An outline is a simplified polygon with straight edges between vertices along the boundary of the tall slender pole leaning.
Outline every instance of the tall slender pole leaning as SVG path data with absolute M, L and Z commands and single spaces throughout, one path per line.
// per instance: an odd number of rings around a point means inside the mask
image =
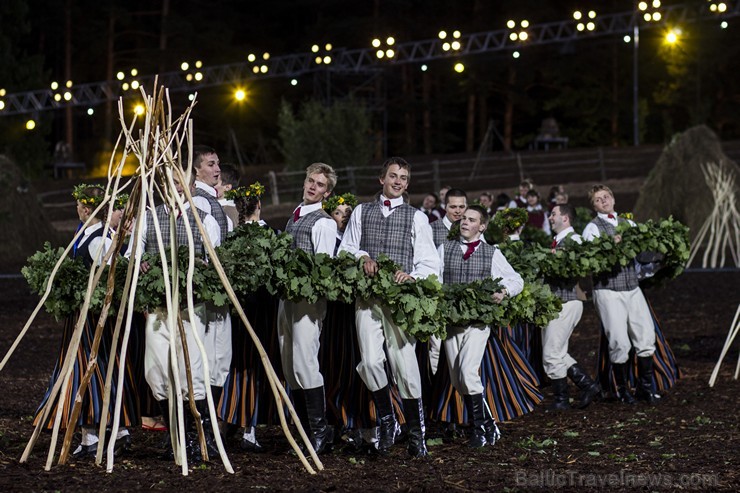
M 740 323 L 738 323 L 738 319 L 740 316 L 740 305 L 739 305 L 734 317 L 724 345 L 719 358 L 714 368 L 709 380 L 709 386 L 713 387 L 716 381 L 721 364 L 726 355 L 739 331 L 740 333 Z M 736 370 L 734 375 L 734 379 L 738 379 L 738 370 L 736 366 Z M 738 361 L 738 367 L 740 367 L 740 358 Z

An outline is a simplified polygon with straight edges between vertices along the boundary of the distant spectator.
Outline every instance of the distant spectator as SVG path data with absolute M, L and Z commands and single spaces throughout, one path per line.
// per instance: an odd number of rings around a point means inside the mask
M 529 217 L 527 225 L 531 227 L 535 227 L 543 230 L 549 235 L 551 234 L 551 228 L 549 222 L 549 217 L 548 212 L 544 209 L 540 203 L 540 197 L 538 192 L 534 189 L 530 189 L 526 194 L 527 203 L 527 207 L 526 207 Z
M 446 194 L 452 187 L 448 185 L 441 187 L 438 195 L 439 201 L 437 209 L 440 214 L 440 217 L 444 217 L 446 210 Z
M 565 188 L 561 185 L 556 185 L 551 187 L 548 195 L 547 206 L 550 211 L 552 211 L 553 207 L 558 204 L 556 202 L 556 196 L 559 194 L 565 195 L 567 198 L 567 194 L 565 192 Z
M 509 208 L 516 208 L 517 206 L 516 204 L 506 193 L 502 192 L 496 196 L 496 211 L 500 211 Z
M 492 211 L 493 201 L 493 197 L 491 193 L 487 192 L 482 192 L 479 197 L 479 203 L 487 212 L 490 215 Z
M 438 211 L 439 199 L 435 193 L 431 192 L 424 197 L 421 207 L 418 209 L 422 212 L 428 217 L 430 224 L 444 216 Z
M 514 200 L 517 207 L 523 208 L 527 208 L 528 204 L 527 199 L 527 192 L 534 188 L 534 182 L 530 179 L 524 179 L 519 185 L 519 194 Z

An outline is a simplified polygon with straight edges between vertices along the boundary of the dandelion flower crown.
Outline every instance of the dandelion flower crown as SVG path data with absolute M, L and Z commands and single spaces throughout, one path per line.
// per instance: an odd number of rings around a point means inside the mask
M 105 191 L 101 185 L 96 185 L 80 184 L 74 187 L 72 194 L 74 198 L 85 206 L 93 208 L 97 207 L 102 201 L 104 199 Z M 123 193 L 119 193 L 114 200 L 114 210 L 120 210 L 125 208 L 129 198 L 129 194 Z M 97 189 L 104 193 L 99 196 L 88 195 L 87 191 L 92 188 Z
M 340 205 L 348 205 L 354 209 L 358 203 L 357 198 L 351 193 L 346 193 L 341 195 L 334 195 L 327 199 L 323 203 L 323 209 L 329 213 L 331 213 Z
M 89 185 L 83 183 L 74 187 L 72 195 L 75 199 L 85 206 L 94 208 L 101 203 L 104 198 L 104 191 L 103 187 L 99 185 Z M 103 194 L 99 196 L 89 195 L 88 192 L 89 189 L 99 189 Z
M 527 223 L 529 217 L 526 209 L 522 208 L 508 208 L 496 213 L 493 219 L 493 224 L 504 232 L 510 233 L 515 231 L 519 228 Z
M 259 199 L 265 192 L 266 188 L 258 182 L 256 182 L 246 187 L 239 187 L 225 192 L 224 197 L 230 200 L 235 200 L 239 198 L 247 198 L 245 199 L 255 198 Z

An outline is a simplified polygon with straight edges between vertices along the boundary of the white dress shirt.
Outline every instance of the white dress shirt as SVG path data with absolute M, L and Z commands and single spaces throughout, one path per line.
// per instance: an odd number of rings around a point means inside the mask
M 432 230 L 426 215 L 418 210 L 414 213 L 412 233 L 413 255 L 413 268 L 409 275 L 416 279 L 425 278 L 431 275 L 439 275 L 439 258 L 436 253 L 433 240 Z M 358 259 L 369 254 L 360 249 L 362 234 L 362 203 L 353 210 L 338 252 L 347 251 Z M 381 194 L 379 198 L 381 204 L 386 200 L 390 200 L 391 208 L 381 205 L 382 216 L 387 217 L 394 212 L 396 208 L 403 204 L 403 197 L 389 199 Z
M 524 284 L 523 279 L 510 265 L 498 247 L 494 247 L 495 249 L 492 260 L 491 269 L 491 278 L 501 278 L 500 282 L 507 290 L 508 296 L 513 297 L 521 293 Z M 444 267 L 444 244 L 441 244 L 437 250 L 441 265 L 440 268 L 440 278 L 443 279 Z M 467 250 L 467 243 L 461 240 L 460 245 L 460 249 L 464 254 Z M 475 252 L 480 248 L 483 241 L 475 247 Z
M 587 241 L 591 241 L 595 238 L 600 236 L 600 232 L 597 225 L 590 221 L 584 229 L 582 234 L 583 238 Z M 609 214 L 597 213 L 597 217 L 602 219 L 616 228 L 618 224 L 618 215 L 616 212 L 612 212 L 613 219 L 608 217 Z M 628 219 L 628 223 L 632 226 L 636 226 L 634 222 Z
M 333 258 L 336 245 L 337 226 L 335 221 L 330 217 L 322 217 L 316 221 L 312 228 L 311 235 L 312 242 L 314 249 L 314 254 L 325 253 Z M 299 205 L 296 209 L 300 208 L 300 218 L 308 214 L 322 208 L 322 202 L 318 202 L 310 205 Z
M 193 196 L 193 201 L 196 207 L 212 216 L 212 212 L 210 202 L 205 197 Z M 213 197 L 217 199 L 217 191 L 212 187 L 200 181 L 196 180 L 195 187 L 204 191 Z M 226 214 L 227 224 L 227 231 L 231 232 L 234 227 L 232 220 Z
M 568 227 L 560 232 L 555 236 L 554 240 L 559 243 L 563 239 L 571 233 L 574 233 L 570 237 L 571 239 L 580 244 L 582 243 L 582 237 L 576 233 L 573 227 Z
M 112 239 L 104 235 L 97 237 L 91 239 L 88 245 L 88 250 L 90 255 L 94 261 L 95 265 L 100 265 L 105 255 L 112 245 Z M 79 243 L 83 243 L 89 235 L 103 228 L 104 224 L 102 221 L 89 226 L 85 229 Z M 112 257 L 108 260 L 107 264 L 110 265 Z

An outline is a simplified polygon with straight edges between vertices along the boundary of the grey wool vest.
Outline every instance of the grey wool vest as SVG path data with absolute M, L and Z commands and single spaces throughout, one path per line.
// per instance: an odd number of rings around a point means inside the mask
M 162 238 L 166 248 L 170 246 L 170 238 L 172 237 L 170 223 L 170 215 L 166 210 L 166 205 L 160 205 L 156 207 L 155 212 L 162 234 Z M 203 240 L 197 226 L 193 212 L 193 208 L 189 208 L 187 212 L 187 217 L 192 231 L 194 250 L 196 255 L 205 256 L 205 250 Z M 147 224 L 146 237 L 146 246 L 145 251 L 148 253 L 159 253 L 155 227 L 153 220 L 153 214 L 149 213 L 146 217 Z M 181 215 L 176 221 L 176 230 L 174 236 L 178 246 L 184 246 L 188 245 L 187 234 L 184 219 Z M 208 214 L 196 208 L 196 210 L 202 222 L 206 218 Z
M 576 289 L 577 281 L 576 279 L 547 279 L 547 282 L 553 294 L 559 297 L 563 303 L 570 301 L 578 300 Z M 563 249 L 563 244 L 568 235 L 557 243 L 555 249 Z
M 330 216 L 321 208 L 299 218 L 295 223 L 291 217 L 286 224 L 285 231 L 291 235 L 293 239 L 293 248 L 297 248 L 305 251 L 313 255 L 315 251 L 312 239 L 312 231 L 313 227 L 318 220 L 324 218 L 330 218 Z
M 445 242 L 449 233 L 449 231 L 443 221 L 443 219 L 440 219 L 430 224 L 432 230 L 434 243 L 437 248 Z
M 414 266 L 413 259 L 414 252 L 413 243 L 413 220 L 417 209 L 407 204 L 403 204 L 397 207 L 388 217 L 384 217 L 379 202 L 362 203 L 362 232 L 360 244 L 361 249 L 369 254 L 372 259 L 376 260 L 381 253 L 386 255 L 403 269 L 407 273 L 412 272 Z
M 228 233 L 228 224 L 227 217 L 222 207 L 219 203 L 217 199 L 204 190 L 196 187 L 193 196 L 205 197 L 210 204 L 211 210 L 211 214 L 219 225 L 222 242 L 225 239 Z
M 639 287 L 638 278 L 633 261 L 626 267 L 615 266 L 612 272 L 593 277 L 593 289 L 607 289 L 615 291 L 631 291 Z M 592 222 L 597 226 L 601 235 L 615 236 L 616 232 L 616 228 L 612 225 L 598 216 Z M 621 217 L 617 219 L 619 225 L 627 220 Z
M 491 277 L 491 269 L 493 257 L 496 247 L 490 245 L 482 242 L 467 260 L 463 259 L 464 253 L 460 247 L 461 243 L 459 240 L 445 240 L 444 244 L 444 270 L 443 283 L 448 284 L 469 283 L 475 281 Z

